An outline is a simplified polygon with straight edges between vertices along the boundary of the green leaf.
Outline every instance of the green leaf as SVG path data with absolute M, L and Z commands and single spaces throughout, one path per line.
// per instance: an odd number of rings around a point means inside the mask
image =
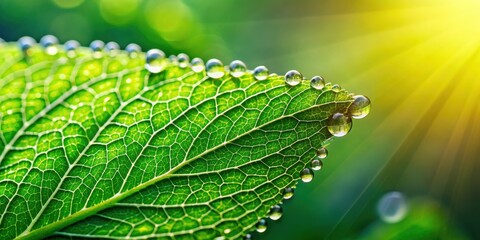
M 293 87 L 285 84 L 284 78 L 272 74 L 267 80 L 257 81 L 250 71 L 240 78 L 234 78 L 227 74 L 219 80 L 206 77 L 205 71 L 195 72 L 189 67 L 183 68 L 169 59 L 164 70 L 156 74 L 149 73 L 145 68 L 145 54 L 102 50 L 94 52 L 86 47 L 67 52 L 60 46 L 26 46 L 23 51 L 11 42 L 0 45 L 0 231 L 4 239 L 36 239 L 50 236 L 88 238 L 192 238 L 209 239 L 218 237 L 239 238 L 256 229 L 257 222 L 268 215 L 270 208 L 283 200 L 283 190 L 288 187 L 294 188 L 303 170 L 309 167 L 317 149 L 325 145 L 333 137 L 327 128 L 327 120 L 335 113 L 346 113 L 354 98 L 345 91 L 327 86 L 321 90 L 310 87 L 307 81 Z

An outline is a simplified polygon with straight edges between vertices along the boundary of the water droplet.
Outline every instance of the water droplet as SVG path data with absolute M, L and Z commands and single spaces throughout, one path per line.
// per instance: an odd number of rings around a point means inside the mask
M 262 80 L 266 80 L 268 78 L 269 74 L 269 73 L 268 69 L 264 66 L 259 66 L 254 69 L 253 74 L 255 78 L 256 79 L 261 81 Z
M 301 180 L 306 183 L 311 182 L 313 179 L 314 175 L 312 170 L 308 168 L 306 168 L 302 170 L 300 174 Z
M 318 171 L 319 170 L 323 167 L 323 163 L 322 160 L 317 157 L 315 158 L 311 161 L 311 166 L 312 170 Z
M 184 68 L 188 67 L 189 63 L 189 57 L 188 55 L 184 53 L 179 53 L 181 54 L 178 54 L 177 58 L 178 64 L 180 68 Z
M 138 45 L 134 43 L 131 43 L 127 45 L 125 49 L 131 58 L 132 57 L 136 57 L 141 51 L 141 47 Z
M 66 42 L 65 42 L 64 46 L 66 51 L 73 51 L 77 49 L 80 45 L 76 40 L 70 40 Z
M 154 73 L 158 73 L 162 71 L 166 68 L 167 63 L 166 61 L 164 52 L 158 49 L 150 49 L 146 54 L 146 62 L 145 67 L 149 72 Z
M 228 229 L 224 229 L 224 234 L 229 234 L 231 231 L 231 229 L 227 228 Z
M 342 113 L 334 113 L 327 121 L 327 128 L 328 130 L 333 136 L 340 137 L 344 136 L 351 130 L 352 126 L 352 122 L 351 118 L 347 116 Z
M 40 44 L 44 47 L 47 54 L 50 55 L 54 55 L 58 53 L 58 49 L 56 45 L 58 44 L 58 40 L 55 36 L 51 35 L 44 35 L 40 40 Z
M 382 220 L 388 223 L 396 223 L 402 220 L 405 216 L 407 212 L 408 208 L 406 198 L 402 193 L 398 192 L 390 192 L 383 195 L 379 202 L 378 201 L 377 210 L 379 215 Z
M 105 45 L 103 41 L 99 40 L 95 40 L 91 42 L 90 47 L 94 52 L 98 52 L 102 51 Z
M 218 79 L 224 76 L 225 75 L 225 71 L 223 63 L 220 60 L 216 59 L 211 59 L 207 61 L 206 65 L 206 69 L 207 75 L 211 78 Z
M 258 223 L 256 225 L 256 230 L 257 232 L 262 233 L 266 231 L 267 229 L 267 223 L 265 219 L 260 219 Z
M 246 240 L 251 240 L 252 238 L 251 234 L 246 234 L 243 239 Z
M 325 148 L 323 147 L 319 149 L 316 152 L 316 156 L 321 159 L 322 159 L 326 158 L 328 154 L 328 150 Z
M 293 86 L 300 84 L 303 78 L 302 74 L 299 72 L 295 70 L 289 70 L 285 75 L 285 81 L 288 85 Z
M 325 85 L 325 81 L 322 77 L 318 76 L 314 76 L 311 80 L 310 83 L 311 87 L 315 89 L 319 90 L 323 89 Z
M 173 65 L 178 65 L 178 60 L 177 56 L 173 55 L 170 55 L 168 58 Z
M 193 58 L 191 61 L 191 65 L 192 71 L 193 71 L 197 73 L 204 71 L 205 67 L 203 60 L 200 58 Z
M 288 187 L 284 189 L 283 194 L 283 198 L 286 199 L 291 199 L 293 197 L 294 193 L 294 189 L 289 187 Z
M 331 87 L 332 91 L 339 93 L 337 92 L 340 92 L 341 89 L 339 85 L 337 84 L 335 84 Z
M 108 42 L 105 46 L 105 48 L 106 50 L 111 52 L 112 51 L 116 51 L 120 49 L 120 47 L 118 43 L 111 41 L 112 42 Z
M 370 106 L 371 106 L 369 98 L 365 96 L 361 95 L 357 95 L 353 97 L 354 99 L 353 103 L 350 105 L 349 109 L 349 113 L 352 118 L 359 119 L 363 118 L 369 114 L 370 110 Z
M 246 72 L 247 70 L 245 63 L 239 60 L 235 60 L 231 62 L 229 66 L 230 70 L 230 73 L 233 77 L 238 78 L 242 77 Z
M 283 211 L 281 206 L 279 205 L 275 205 L 271 207 L 269 215 L 269 218 L 273 220 L 277 220 L 281 218 L 283 214 Z
M 23 36 L 25 37 L 21 37 L 18 41 L 18 44 L 22 51 L 25 52 L 33 46 L 36 42 L 34 38 L 27 36 Z

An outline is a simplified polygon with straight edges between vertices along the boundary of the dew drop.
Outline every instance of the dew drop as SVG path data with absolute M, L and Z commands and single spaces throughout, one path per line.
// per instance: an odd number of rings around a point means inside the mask
M 285 81 L 288 85 L 292 86 L 296 86 L 296 85 L 300 84 L 303 78 L 302 74 L 299 72 L 295 70 L 289 70 L 285 75 Z
M 323 89 L 325 85 L 325 81 L 322 77 L 318 76 L 314 76 L 311 80 L 310 83 L 311 87 L 315 89 L 319 90 Z
M 271 207 L 269 215 L 269 218 L 273 220 L 277 220 L 281 218 L 283 214 L 283 211 L 281 206 L 279 205 L 275 205 Z
M 67 52 L 76 50 L 80 45 L 78 41 L 74 40 L 70 40 L 66 42 L 65 42 L 64 46 L 66 51 L 67 51 Z
M 379 215 L 382 220 L 388 223 L 396 223 L 402 220 L 405 216 L 408 210 L 407 203 L 405 196 L 400 192 L 390 192 L 385 194 L 380 200 L 377 206 L 377 210 Z
M 284 189 L 283 194 L 283 198 L 287 200 L 287 199 L 291 199 L 293 197 L 294 193 L 294 189 L 289 187 L 288 187 Z
M 302 170 L 300 174 L 301 180 L 306 183 L 311 182 L 313 179 L 314 175 L 311 169 L 307 168 L 306 168 Z
M 264 66 L 259 66 L 254 69 L 253 74 L 255 78 L 256 79 L 261 81 L 262 80 L 266 80 L 268 78 L 269 74 L 269 73 L 268 69 Z
M 316 156 L 321 159 L 322 159 L 326 158 L 328 154 L 328 150 L 325 148 L 323 147 L 319 149 L 316 152 Z
M 246 72 L 247 70 L 245 63 L 239 60 L 235 60 L 231 62 L 229 66 L 230 70 L 230 73 L 233 77 L 238 78 L 242 77 Z
M 217 79 L 218 79 L 224 76 L 225 75 L 225 71 L 223 63 L 220 60 L 216 59 L 211 59 L 207 61 L 206 66 L 206 70 L 207 74 L 210 78 Z
M 361 95 L 357 95 L 353 97 L 354 99 L 353 103 L 350 105 L 349 109 L 349 113 L 351 117 L 355 119 L 359 119 L 363 118 L 369 114 L 370 110 L 370 106 L 371 106 L 369 98 L 365 96 Z
M 335 84 L 331 87 L 332 91 L 333 91 L 337 93 L 340 92 L 341 89 L 339 85 L 337 84 Z
M 168 58 L 173 65 L 178 65 L 178 61 L 177 56 L 173 55 L 170 55 Z
M 224 229 L 224 234 L 229 234 L 231 231 L 231 229 L 227 228 L 228 229 Z
M 47 54 L 50 55 L 54 55 L 58 53 L 58 49 L 56 45 L 58 44 L 58 40 L 55 36 L 51 35 L 44 35 L 40 40 L 40 44 L 44 47 Z
M 252 240 L 252 238 L 251 234 L 246 234 L 243 239 L 246 240 Z
M 95 40 L 91 42 L 90 47 L 94 52 L 98 52 L 102 51 L 105 46 L 104 42 L 100 40 Z
M 120 47 L 118 43 L 111 41 L 112 42 L 108 42 L 105 46 L 105 49 L 108 51 L 113 52 L 111 51 L 116 51 L 120 49 Z
M 188 67 L 189 63 L 189 57 L 188 55 L 184 53 L 179 53 L 181 54 L 178 54 L 177 58 L 178 64 L 180 68 L 184 68 Z
M 344 136 L 351 130 L 352 126 L 352 122 L 351 118 L 347 116 L 342 113 L 334 113 L 327 121 L 327 128 L 330 133 L 334 136 L 338 137 L 342 137 Z
M 192 71 L 193 71 L 197 73 L 204 71 L 205 67 L 203 60 L 200 58 L 193 58 L 191 61 L 191 65 Z
M 130 57 L 134 57 L 138 55 L 141 51 L 141 47 L 138 45 L 134 43 L 131 43 L 127 45 L 125 49 L 129 55 Z
M 323 167 L 323 163 L 322 160 L 317 157 L 315 158 L 311 161 L 311 166 L 312 170 L 318 171 L 319 170 Z
M 27 36 L 23 36 L 25 37 L 21 37 L 18 41 L 18 44 L 22 51 L 25 52 L 31 48 L 36 42 L 34 38 Z
M 262 233 L 266 231 L 267 229 L 267 223 L 265 219 L 260 219 L 260 220 L 256 225 L 256 231 L 260 233 Z
M 149 72 L 154 73 L 158 73 L 162 71 L 166 68 L 167 62 L 164 52 L 158 49 L 150 49 L 146 54 L 146 60 L 145 67 Z

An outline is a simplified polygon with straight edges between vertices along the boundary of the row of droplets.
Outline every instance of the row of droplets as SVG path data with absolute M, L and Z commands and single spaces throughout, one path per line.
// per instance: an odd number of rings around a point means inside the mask
M 312 172 L 322 169 L 323 165 L 322 160 L 326 158 L 328 154 L 328 152 L 326 148 L 323 147 L 315 151 L 317 152 L 315 156 L 310 163 L 310 168 L 306 168 L 300 172 L 300 176 L 301 180 L 306 183 L 313 181 L 314 173 Z M 283 214 L 283 210 L 280 204 L 272 206 L 268 215 L 270 219 L 275 221 L 280 219 Z M 256 226 L 256 232 L 262 233 L 266 231 L 268 226 L 266 219 L 260 219 Z M 282 192 L 284 201 L 292 198 L 294 194 L 294 188 L 286 187 Z M 247 233 L 244 239 L 251 239 L 251 235 Z
M 51 35 L 46 35 L 40 39 L 39 43 L 45 50 L 48 55 L 55 55 L 59 52 L 60 48 L 58 47 L 59 41 L 55 36 Z M 90 49 L 95 53 L 100 53 L 104 50 L 108 52 L 115 52 L 120 50 L 119 44 L 113 41 L 105 43 L 100 40 L 94 40 L 89 44 Z M 23 52 L 25 56 L 29 56 L 28 52 L 31 48 L 37 44 L 36 40 L 33 38 L 28 36 L 24 36 L 17 41 L 18 45 Z M 75 40 L 70 40 L 63 43 L 64 49 L 67 53 L 71 53 L 80 47 L 80 43 Z M 125 51 L 130 54 L 136 54 L 141 52 L 141 47 L 135 43 L 131 43 L 126 46 Z

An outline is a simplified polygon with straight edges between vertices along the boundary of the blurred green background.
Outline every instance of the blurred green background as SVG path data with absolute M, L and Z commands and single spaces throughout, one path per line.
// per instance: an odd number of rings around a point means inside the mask
M 259 239 L 480 239 L 480 194 L 480 123 L 480 54 L 480 23 L 478 19 L 480 0 L 419 0 L 349 1 L 345 0 L 307 1 L 268 0 L 264 1 L 242 0 L 183 0 L 1 0 L 0 5 L 0 37 L 8 41 L 14 41 L 27 34 L 37 39 L 46 34 L 53 34 L 63 42 L 74 38 L 86 46 L 94 39 L 117 42 L 123 47 L 133 41 L 144 48 L 160 48 L 168 54 L 188 53 L 191 57 L 218 58 L 226 63 L 235 59 L 244 60 L 251 69 L 257 65 L 266 65 L 271 71 L 281 74 L 291 69 L 297 69 L 307 77 L 319 74 L 349 90 L 369 96 L 372 101 L 372 111 L 368 117 L 355 123 L 352 133 L 329 146 L 330 155 L 324 162 L 324 167 L 311 184 L 300 184 L 293 199 L 284 203 L 284 217 L 276 222 L 269 222 L 269 231 L 254 235 Z M 406 202 L 390 200 L 378 216 L 377 205 L 383 195 L 398 190 L 404 197 Z M 399 217 L 395 222 L 384 221 L 381 217 L 390 214 Z

